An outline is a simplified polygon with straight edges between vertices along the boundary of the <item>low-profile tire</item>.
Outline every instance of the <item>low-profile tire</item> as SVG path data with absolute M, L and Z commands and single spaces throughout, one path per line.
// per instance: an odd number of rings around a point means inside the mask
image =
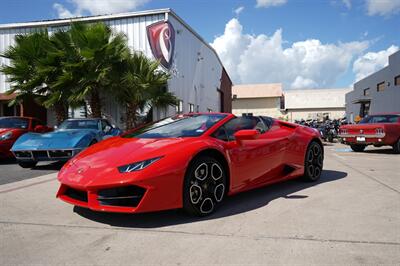
M 351 149 L 355 152 L 363 152 L 365 150 L 366 146 L 367 145 L 357 144 L 352 144 L 354 145 L 350 145 Z
M 317 181 L 320 177 L 322 173 L 323 165 L 324 154 L 323 153 L 323 148 L 320 143 L 314 141 L 309 144 L 309 145 L 306 152 L 304 166 L 304 171 L 303 180 L 312 182 Z
M 20 161 L 18 162 L 19 166 L 21 166 L 23 168 L 34 168 L 37 164 L 37 162 L 35 161 Z
M 395 154 L 400 154 L 400 138 L 393 146 L 393 150 Z
M 190 164 L 186 172 L 183 187 L 183 210 L 190 215 L 192 215 L 201 217 L 209 215 L 214 212 L 217 207 L 223 200 L 227 191 L 227 175 L 223 166 L 219 161 L 212 157 L 202 156 L 194 159 Z

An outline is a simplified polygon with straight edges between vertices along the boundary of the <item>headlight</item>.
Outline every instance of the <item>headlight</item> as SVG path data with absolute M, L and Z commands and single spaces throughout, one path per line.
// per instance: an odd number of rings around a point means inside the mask
M 158 157 L 130 164 L 118 167 L 119 172 L 122 173 L 127 173 L 135 171 L 138 171 L 143 169 L 155 162 L 162 158 L 164 156 L 159 156 L 161 157 Z
M 10 132 L 12 131 L 8 132 L 2 135 L 0 135 L 0 140 L 6 140 L 11 138 L 12 136 L 12 132 Z

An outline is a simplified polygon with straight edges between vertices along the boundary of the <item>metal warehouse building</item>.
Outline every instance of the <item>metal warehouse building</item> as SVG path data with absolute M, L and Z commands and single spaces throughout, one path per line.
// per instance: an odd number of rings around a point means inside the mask
M 389 56 L 389 65 L 374 73 L 355 83 L 352 91 L 346 94 L 346 116 L 352 123 L 357 116 L 364 117 L 365 115 L 377 113 L 400 112 L 400 51 L 399 51 Z
M 231 91 L 232 83 L 214 49 L 197 33 L 170 9 L 155 10 L 88 17 L 74 18 L 73 21 L 94 22 L 102 21 L 118 32 L 123 32 L 127 37 L 129 47 L 135 51 L 141 51 L 149 57 L 160 60 L 163 68 L 171 73 L 171 78 L 168 83 L 168 90 L 174 93 L 181 100 L 177 108 L 170 107 L 165 110 L 154 110 L 152 119 L 157 119 L 180 112 L 199 112 L 216 111 L 231 112 Z M 0 53 L 4 52 L 9 46 L 14 44 L 14 35 L 30 33 L 40 28 L 46 28 L 50 33 L 69 26 L 71 19 L 54 20 L 0 25 Z M 45 110 L 32 103 L 27 102 L 20 106 L 9 108 L 6 103 L 12 96 L 4 95 L 10 86 L 4 75 L 0 74 L 0 116 L 11 115 L 24 115 L 35 116 L 47 121 L 50 125 L 54 125 L 54 113 L 50 110 Z M 123 126 L 123 111 L 113 99 L 104 99 L 104 114 L 119 126 Z M 7 60 L 0 57 L 0 64 L 10 64 Z

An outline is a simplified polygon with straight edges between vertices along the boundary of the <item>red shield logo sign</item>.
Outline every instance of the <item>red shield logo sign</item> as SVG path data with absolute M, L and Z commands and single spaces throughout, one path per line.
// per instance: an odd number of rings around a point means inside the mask
M 175 32 L 173 26 L 168 22 L 161 21 L 147 26 L 147 33 L 152 52 L 155 58 L 160 61 L 161 65 L 168 69 L 169 69 L 172 64 L 173 56 L 174 52 L 175 38 Z

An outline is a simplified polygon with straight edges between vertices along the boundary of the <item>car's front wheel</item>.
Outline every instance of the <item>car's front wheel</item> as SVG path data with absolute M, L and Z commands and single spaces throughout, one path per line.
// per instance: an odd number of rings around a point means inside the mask
M 37 162 L 35 161 L 20 161 L 18 162 L 19 166 L 21 166 L 23 168 L 34 168 L 37 164 Z
M 183 207 L 186 212 L 192 215 L 201 216 L 205 216 L 214 212 L 217 206 L 225 197 L 227 190 L 227 175 L 224 168 L 220 162 L 214 158 L 206 156 L 202 156 L 194 159 L 189 166 L 185 177 L 183 189 Z
M 355 152 L 363 152 L 365 150 L 366 146 L 367 145 L 357 144 L 352 144 L 354 145 L 350 145 L 351 149 Z
M 304 170 L 304 174 L 303 178 L 307 181 L 317 181 L 320 177 L 322 173 L 323 165 L 323 147 L 318 142 L 314 141 L 312 142 L 311 142 L 306 152 L 305 162 L 304 165 L 305 169 Z

